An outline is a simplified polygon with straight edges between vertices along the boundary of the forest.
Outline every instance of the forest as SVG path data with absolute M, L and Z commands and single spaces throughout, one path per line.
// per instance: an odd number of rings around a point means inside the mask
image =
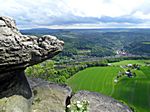
M 64 57 L 68 57 L 71 59 L 78 59 L 90 57 L 100 57 L 113 56 L 117 55 L 117 51 L 123 51 L 126 53 L 121 53 L 118 55 L 124 55 L 128 56 L 135 55 L 150 56 L 150 40 L 149 36 L 150 34 L 149 29 L 55 29 L 32 29 L 28 30 L 21 30 L 22 34 L 33 35 L 31 34 L 39 36 L 42 35 L 53 35 L 64 41 L 65 43 L 64 49 L 62 53 L 60 53 L 61 58 Z

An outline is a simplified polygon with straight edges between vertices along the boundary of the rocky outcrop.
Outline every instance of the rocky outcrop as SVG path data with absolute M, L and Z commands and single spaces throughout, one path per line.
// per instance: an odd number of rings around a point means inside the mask
M 85 97 L 90 103 L 90 112 L 130 112 L 130 109 L 124 105 L 109 97 L 104 96 L 97 93 L 88 92 L 82 91 L 76 94 L 71 98 L 71 88 L 65 85 L 52 84 L 47 82 L 40 79 L 27 79 L 24 73 L 25 68 L 32 65 L 39 63 L 47 59 L 51 58 L 60 52 L 63 48 L 64 43 L 53 36 L 47 35 L 41 37 L 22 35 L 18 30 L 16 26 L 15 21 L 7 17 L 0 17 L 0 112 L 64 112 L 66 108 L 70 101 L 77 100 L 81 100 Z
M 81 101 L 85 100 L 89 101 L 89 106 L 88 111 L 91 112 L 132 112 L 127 106 L 123 104 L 112 98 L 98 93 L 86 91 L 80 91 L 72 97 L 71 102 L 71 103 L 77 101 Z
M 32 105 L 32 112 L 36 111 L 37 112 L 64 112 L 64 111 L 66 108 L 66 102 L 68 97 L 71 97 L 71 92 L 72 94 L 71 88 L 65 85 L 62 85 L 50 83 L 47 82 L 39 79 L 34 79 L 30 80 L 31 87 L 33 91 L 34 95 L 34 99 Z
M 23 35 L 19 32 L 17 28 L 16 29 L 15 21 L 9 18 L 4 17 L 0 17 L 0 73 L 2 73 L 22 68 L 26 68 L 26 67 L 34 64 L 39 63 L 47 59 L 51 58 L 60 52 L 63 48 L 63 41 L 58 40 L 56 37 L 48 35 L 45 35 L 41 37 L 31 36 Z
M 1 99 L 0 100 L 0 112 L 31 112 L 31 105 L 32 105 L 31 101 L 27 99 L 22 96 L 16 95 L 14 95 L 10 97 L 5 97 Z
M 51 58 L 57 54 L 61 51 L 62 51 L 64 43 L 56 38 L 56 37 L 48 35 L 41 36 L 41 37 L 22 35 L 18 30 L 16 26 L 15 21 L 10 18 L 4 17 L 0 17 L 0 99 L 0 112 L 62 112 L 65 110 L 66 106 L 66 99 L 71 96 L 71 89 L 68 87 L 63 85 L 53 84 L 49 84 L 48 82 L 40 80 L 41 79 L 33 79 L 28 81 L 24 73 L 25 68 L 32 65 L 39 63 L 47 59 Z
M 29 99 L 32 95 L 29 85 L 24 74 L 24 69 L 29 66 L 39 63 L 47 59 L 51 58 L 60 52 L 63 48 L 63 41 L 58 40 L 55 36 L 45 35 L 41 37 L 23 35 L 19 32 L 16 26 L 15 21 L 10 18 L 6 17 L 0 17 L 0 98 L 5 97 L 7 97 L 15 94 L 16 95 L 21 95 Z
M 67 86 L 65 85 L 61 85 L 57 84 L 49 83 L 40 79 L 29 79 L 29 83 L 30 83 L 33 94 L 32 98 L 28 99 L 25 98 L 19 95 L 14 95 L 10 97 L 0 99 L 0 112 L 64 112 L 66 108 L 66 101 L 68 97 L 71 97 L 71 93 L 72 93 L 71 89 Z

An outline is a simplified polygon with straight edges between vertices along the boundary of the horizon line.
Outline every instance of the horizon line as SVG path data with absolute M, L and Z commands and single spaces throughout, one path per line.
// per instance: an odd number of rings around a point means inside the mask
M 86 30 L 90 29 L 92 30 L 96 29 L 94 30 L 99 29 L 150 29 L 150 27 L 144 27 L 146 28 L 140 27 L 142 28 L 138 27 L 139 28 L 131 27 L 123 27 L 125 28 L 121 27 L 119 28 L 115 27 L 105 28 L 107 27 L 101 28 L 89 28 L 91 27 L 85 28 L 48 28 L 40 27 L 42 28 L 36 27 L 38 28 L 34 27 L 36 28 L 17 28 L 20 30 L 26 30 L 39 29 L 43 29 L 56 30 L 74 30 L 72 29 L 76 30 L 81 29 Z

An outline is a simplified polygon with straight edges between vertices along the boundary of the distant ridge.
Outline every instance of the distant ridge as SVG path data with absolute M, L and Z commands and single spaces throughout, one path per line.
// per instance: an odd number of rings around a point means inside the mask
M 36 35 L 40 35 L 41 33 L 41 35 L 45 34 L 43 35 L 55 34 L 61 32 L 66 32 L 71 31 L 76 32 L 80 31 L 79 32 L 84 30 L 85 31 L 89 31 L 93 30 L 91 31 L 107 32 L 133 32 L 138 33 L 139 31 L 142 32 L 140 31 L 145 32 L 149 32 L 150 30 L 150 28 L 106 28 L 92 29 L 56 29 L 42 28 L 34 28 L 32 29 L 26 29 L 20 30 L 21 33 L 27 35 L 34 35 L 32 34 Z
M 35 34 L 33 35 L 40 34 L 49 34 L 54 33 L 60 31 L 55 29 L 41 28 L 34 28 L 32 29 L 27 29 L 21 30 L 19 31 L 23 34 L 27 34 L 29 35 L 32 34 L 30 35 Z

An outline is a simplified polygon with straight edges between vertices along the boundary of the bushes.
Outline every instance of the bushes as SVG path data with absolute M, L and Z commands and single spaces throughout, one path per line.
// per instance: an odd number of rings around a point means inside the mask
M 25 70 L 26 73 L 29 77 L 40 78 L 47 80 L 51 80 L 52 78 L 56 78 L 57 76 L 57 72 L 54 68 L 54 62 L 52 61 L 46 61 L 44 62 L 39 64 L 29 67 Z
M 56 70 L 58 69 L 54 68 L 54 62 L 52 61 L 46 61 L 42 63 L 32 66 L 27 68 L 25 72 L 26 72 L 27 76 L 37 78 L 41 78 L 48 81 L 60 83 L 65 83 L 68 78 L 69 78 L 78 72 L 88 67 L 101 66 L 107 66 L 107 60 L 99 60 L 101 61 L 87 62 L 82 62 L 79 64 L 72 66 L 68 66 L 63 69 Z

